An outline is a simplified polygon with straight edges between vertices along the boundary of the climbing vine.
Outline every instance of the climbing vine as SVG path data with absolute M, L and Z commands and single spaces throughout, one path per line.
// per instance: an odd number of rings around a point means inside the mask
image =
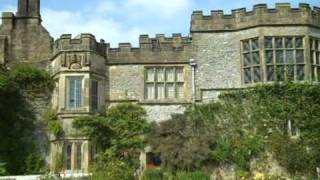
M 263 158 L 266 154 L 270 154 L 287 172 L 291 177 L 305 177 L 314 178 L 316 175 L 316 169 L 320 164 L 320 95 L 320 85 L 310 84 L 297 84 L 289 82 L 287 83 L 277 83 L 270 85 L 259 86 L 248 89 L 235 91 L 221 94 L 218 101 L 200 105 L 195 105 L 188 108 L 184 115 L 179 117 L 173 116 L 172 120 L 160 124 L 152 133 L 150 142 L 154 148 L 155 152 L 161 153 L 161 157 L 163 161 L 163 168 L 172 170 L 173 169 L 197 170 L 212 165 L 222 166 L 227 164 L 231 164 L 235 165 L 237 170 L 241 176 L 250 176 L 251 168 L 251 162 L 257 158 Z
M 24 64 L 22 64 L 11 67 L 11 70 L 0 69 L 0 127 L 0 157 L 1 161 L 0 168 L 1 174 L 10 175 L 29 174 L 40 173 L 44 164 L 44 160 L 41 155 L 37 147 L 37 143 L 35 139 L 37 139 L 36 133 L 41 124 L 37 119 L 35 110 L 31 104 L 35 97 L 40 97 L 38 96 L 46 97 L 52 89 L 53 82 L 48 73 L 33 66 Z

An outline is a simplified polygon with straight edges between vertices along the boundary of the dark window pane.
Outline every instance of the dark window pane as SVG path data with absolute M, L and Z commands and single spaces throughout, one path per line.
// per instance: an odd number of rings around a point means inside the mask
M 282 38 L 276 38 L 275 41 L 276 48 L 283 48 Z
M 281 49 L 280 51 L 276 51 L 276 63 L 284 63 L 284 59 L 283 52 Z
M 270 51 L 266 51 L 266 63 L 268 64 L 272 64 L 273 62 L 273 51 L 272 50 Z
M 81 165 L 82 161 L 81 163 L 82 157 L 81 148 L 81 144 L 78 144 L 77 147 L 77 170 L 81 170 Z
M 92 81 L 91 88 L 91 106 L 93 111 L 97 110 L 98 108 L 98 82 L 96 81 Z
M 320 62 L 320 53 L 316 53 L 316 64 L 318 64 L 319 66 Z
M 287 68 L 287 79 L 292 81 L 293 79 L 294 81 L 294 65 L 288 65 Z
M 71 170 L 71 160 L 72 146 L 70 145 L 67 146 L 66 159 L 66 168 L 67 170 Z
M 296 48 L 302 48 L 303 46 L 303 39 L 301 38 L 296 38 L 295 45 Z
M 274 67 L 272 66 L 267 66 L 267 81 L 274 81 Z
M 250 51 L 249 41 L 243 41 L 243 50 L 246 51 Z
M 304 51 L 302 50 L 297 50 L 296 53 L 296 59 L 297 63 L 304 63 Z
M 253 64 L 256 64 L 254 65 L 259 64 L 260 64 L 260 61 L 259 52 L 255 52 L 252 54 L 253 58 Z
M 294 63 L 293 58 L 293 51 L 291 50 L 287 50 L 286 53 L 286 63 L 291 64 L 293 64 Z
M 243 55 L 244 57 L 243 56 L 244 60 L 244 64 L 243 64 L 245 67 L 250 65 L 251 64 L 250 61 L 250 55 L 251 54 L 247 53 Z
M 284 66 L 277 66 L 276 72 L 277 80 L 280 81 L 284 81 L 285 77 L 285 71 Z
M 319 50 L 319 43 L 320 41 L 315 41 L 314 48 L 314 49 Z
M 273 48 L 272 38 L 265 38 L 265 48 Z
M 296 67 L 297 69 L 296 68 L 297 72 L 297 80 L 301 81 L 304 80 L 305 73 L 304 70 L 304 65 L 299 65 Z
M 253 71 L 254 69 L 254 82 L 260 82 L 261 80 L 261 74 L 260 67 L 254 67 Z
M 251 83 L 251 72 L 250 68 L 246 68 L 245 70 L 244 68 L 244 79 L 245 83 Z
M 288 48 L 293 48 L 293 38 L 286 38 L 285 41 L 285 47 Z
M 251 44 L 252 50 L 256 50 L 259 49 L 259 43 L 258 39 L 255 39 L 251 41 Z

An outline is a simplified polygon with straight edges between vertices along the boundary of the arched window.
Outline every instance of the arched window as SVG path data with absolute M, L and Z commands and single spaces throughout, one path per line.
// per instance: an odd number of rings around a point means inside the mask
M 67 170 L 71 170 L 71 158 L 72 150 L 72 146 L 70 143 L 68 146 L 67 144 L 67 148 L 66 152 L 67 150 L 66 155 L 66 168 Z

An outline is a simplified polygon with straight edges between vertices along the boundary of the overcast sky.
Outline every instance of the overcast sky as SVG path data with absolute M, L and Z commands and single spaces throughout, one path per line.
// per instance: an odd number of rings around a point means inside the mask
M 113 47 L 117 46 L 119 42 L 130 42 L 137 47 L 138 38 L 140 34 L 149 34 L 153 37 L 158 33 L 163 33 L 170 37 L 172 33 L 181 33 L 188 36 L 190 25 L 190 18 L 193 10 L 203 10 L 205 14 L 210 14 L 210 10 L 222 9 L 226 13 L 230 13 L 231 9 L 235 9 L 245 7 L 251 11 L 253 5 L 259 3 L 267 3 L 270 8 L 274 7 L 275 3 L 280 1 L 272 0 L 41 0 L 41 6 L 43 23 L 54 38 L 58 38 L 62 33 L 70 33 L 74 36 L 80 33 L 89 32 L 95 35 L 98 40 L 102 38 L 111 43 Z M 16 0 L 0 0 L 0 11 L 16 11 Z M 308 3 L 312 6 L 320 6 L 320 0 L 304 0 L 303 3 Z M 299 0 L 286 0 L 294 7 L 298 7 Z

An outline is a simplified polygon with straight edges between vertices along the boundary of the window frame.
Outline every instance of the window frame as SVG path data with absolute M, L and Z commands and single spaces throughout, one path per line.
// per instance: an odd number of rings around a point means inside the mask
M 78 110 L 82 108 L 83 108 L 83 100 L 84 96 L 83 92 L 84 78 L 83 76 L 66 76 L 66 85 L 67 83 L 66 90 L 66 106 L 68 110 Z M 71 104 L 71 91 L 70 93 L 71 87 L 71 80 L 79 80 L 80 84 L 80 89 L 77 93 L 78 88 L 77 90 L 76 85 L 77 87 L 76 83 L 74 86 L 75 86 L 73 94 L 74 98 L 74 105 Z M 78 99 L 77 98 L 77 94 L 79 91 L 79 99 Z M 77 103 L 78 100 L 81 102 L 79 102 Z
M 145 66 L 144 69 L 144 99 L 147 101 L 170 101 L 183 100 L 185 97 L 184 91 L 185 83 L 185 67 L 183 66 Z M 161 87 L 158 85 L 163 85 L 164 96 L 161 97 L 163 98 L 159 98 L 158 87 Z M 153 98 L 149 98 L 148 95 L 149 94 L 148 89 L 148 85 L 154 86 L 153 87 Z M 169 85 L 173 86 L 173 89 L 174 97 L 170 99 L 168 89 Z M 168 75 L 169 69 L 173 70 L 173 81 L 169 81 L 168 79 Z M 163 69 L 163 80 L 159 81 L 158 75 L 159 69 Z M 153 81 L 149 81 L 148 77 L 148 73 L 151 68 L 153 72 Z M 182 80 L 178 78 L 178 70 L 182 70 L 181 74 L 182 76 Z M 182 86 L 182 94 L 183 94 L 180 98 L 179 93 L 179 89 L 177 88 L 181 88 Z
M 252 84 L 259 83 L 263 82 L 263 60 L 261 57 L 261 41 L 260 37 L 252 37 L 254 38 L 250 38 L 241 40 L 241 62 L 242 72 L 241 70 L 242 82 L 244 84 Z M 255 69 L 258 68 L 260 69 L 260 80 L 255 81 Z M 254 55 L 252 55 L 256 53 L 258 53 L 259 61 L 258 65 L 253 63 L 254 59 Z M 250 77 L 249 81 L 247 83 L 246 80 L 245 70 L 248 69 L 249 69 Z M 253 50 L 252 41 L 257 40 L 258 44 L 258 48 Z M 245 57 L 244 59 L 245 54 L 248 54 L 249 56 L 249 61 L 250 61 L 248 65 L 245 65 Z M 250 43 L 249 44 L 249 49 L 245 51 L 244 44 L 246 42 Z
M 292 74 L 292 81 L 304 81 L 308 80 L 308 70 L 307 47 L 306 43 L 307 43 L 305 35 L 288 35 L 280 36 L 266 35 L 264 36 L 253 37 L 249 38 L 240 40 L 241 77 L 243 85 L 251 85 L 279 81 L 283 82 L 289 80 L 289 76 L 288 73 Z M 259 63 L 255 63 L 253 55 L 255 53 L 259 53 Z M 260 78 L 256 79 L 255 67 L 260 69 Z M 279 63 L 277 60 L 277 52 L 281 52 L 282 62 Z M 276 39 L 281 39 L 281 47 L 276 48 Z M 257 49 L 253 49 L 252 43 L 256 40 L 258 47 Z M 280 76 L 277 75 L 281 68 L 283 73 L 283 78 L 279 79 Z M 271 47 L 267 46 L 267 39 L 271 39 Z M 292 56 L 290 61 L 288 61 L 287 56 L 290 51 Z M 299 45 L 297 45 L 297 39 L 301 39 Z M 287 46 L 287 42 L 291 42 L 291 46 Z M 320 64 L 319 66 L 319 75 L 320 73 Z M 291 41 L 287 41 L 287 39 L 291 39 Z M 270 57 L 272 60 L 268 61 Z M 292 68 L 290 71 L 290 64 Z M 320 82 L 320 75 L 319 80 Z
M 320 82 L 320 38 L 314 37 L 310 37 L 310 56 L 311 74 L 311 81 L 314 82 Z
M 287 35 L 285 36 L 264 36 L 263 39 L 263 45 L 264 57 L 265 74 L 264 72 L 265 78 L 265 82 L 285 81 L 289 80 L 296 81 L 305 81 L 307 78 L 307 60 L 305 54 L 306 51 L 305 36 L 301 35 L 293 35 L 291 36 Z M 273 80 L 269 80 L 268 77 L 268 67 L 273 67 Z M 303 77 L 301 80 L 298 76 L 298 66 L 303 66 Z M 287 60 L 287 53 L 288 51 L 292 51 L 292 63 L 288 63 Z M 273 52 L 272 61 L 272 63 L 266 63 L 268 62 L 267 57 L 267 52 Z M 283 79 L 279 79 L 278 72 L 278 67 L 283 67 Z M 299 51 L 302 51 L 302 54 L 303 62 L 297 62 L 297 55 Z M 268 38 L 272 40 L 272 47 L 270 48 L 266 47 L 266 39 Z M 293 66 L 293 76 L 291 80 L 289 76 L 288 78 L 289 70 L 289 66 Z M 282 61 L 280 64 L 277 60 L 277 52 L 281 52 L 282 56 Z M 292 47 L 287 47 L 286 44 L 286 40 L 288 39 L 291 38 L 292 40 Z M 296 44 L 296 40 L 300 38 L 301 40 L 302 46 L 297 48 Z M 277 47 L 276 45 L 276 41 L 277 39 L 281 39 L 282 47 Z

